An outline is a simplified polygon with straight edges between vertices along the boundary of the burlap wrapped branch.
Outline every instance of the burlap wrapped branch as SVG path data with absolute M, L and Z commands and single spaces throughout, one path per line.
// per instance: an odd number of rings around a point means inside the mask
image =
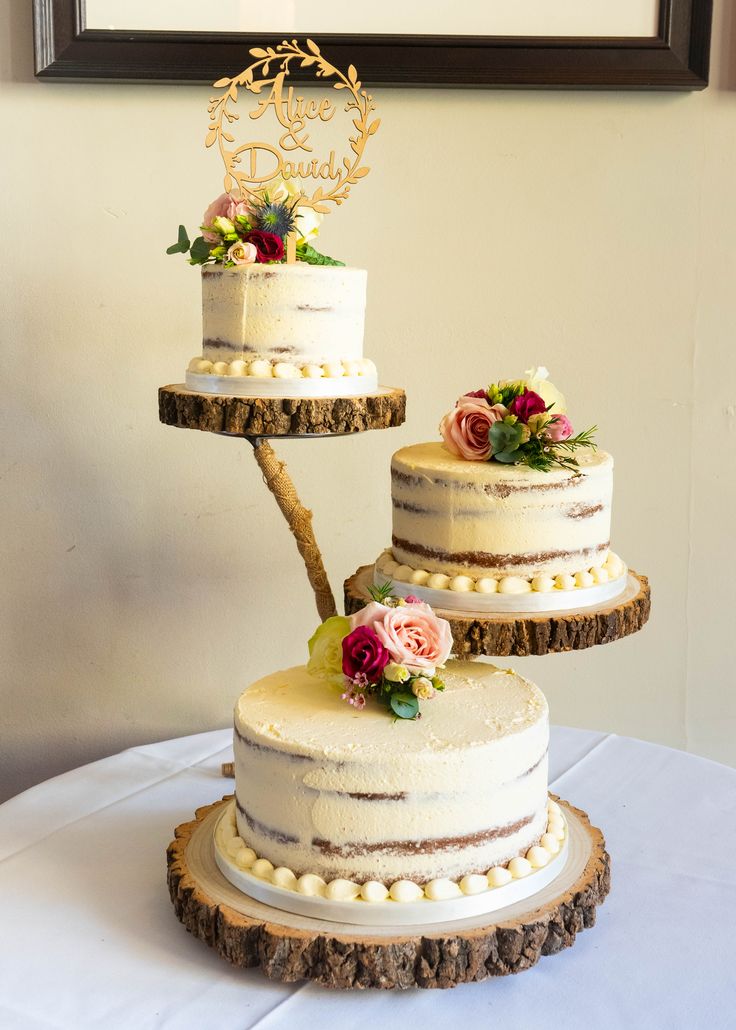
M 270 444 L 262 438 L 252 440 L 256 459 L 269 489 L 272 493 L 296 540 L 297 546 L 305 564 L 309 581 L 314 591 L 317 609 L 321 619 L 325 620 L 337 613 L 336 605 L 323 563 L 321 553 L 315 539 L 312 527 L 312 512 L 301 504 L 284 462 L 278 459 Z

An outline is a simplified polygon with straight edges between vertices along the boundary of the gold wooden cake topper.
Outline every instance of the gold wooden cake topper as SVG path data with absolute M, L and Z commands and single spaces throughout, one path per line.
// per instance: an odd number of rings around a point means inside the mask
M 234 78 L 220 78 L 213 85 L 222 94 L 210 98 L 208 109 L 210 121 L 205 143 L 208 148 L 217 144 L 225 166 L 224 190 L 230 194 L 237 187 L 242 199 L 261 196 L 275 179 L 298 180 L 301 192 L 294 206 L 309 208 L 320 214 L 330 213 L 330 202 L 339 205 L 348 197 L 352 185 L 369 173 L 369 167 L 361 163 L 368 138 L 379 128 L 380 118 L 371 117 L 376 108 L 372 97 L 363 88 L 352 63 L 345 74 L 326 60 L 315 43 L 307 38 L 305 49 L 294 39 L 271 47 L 250 49 L 254 62 Z M 352 115 L 353 132 L 348 139 L 350 153 L 341 158 L 333 148 L 326 155 L 315 154 L 312 138 L 313 124 L 331 122 L 339 107 L 326 96 L 320 100 L 303 98 L 287 81 L 294 64 L 301 68 L 313 68 L 317 78 L 334 79 L 331 85 L 336 89 L 349 91 L 343 111 Z M 249 112 L 249 121 L 259 121 L 269 112 L 276 118 L 279 134 L 278 145 L 260 141 L 249 141 L 238 145 L 233 132 L 240 115 L 234 110 L 241 87 L 259 96 L 256 108 Z M 287 261 L 295 261 L 296 237 L 293 233 L 287 240 Z M 315 183 L 311 196 L 305 189 L 305 183 Z

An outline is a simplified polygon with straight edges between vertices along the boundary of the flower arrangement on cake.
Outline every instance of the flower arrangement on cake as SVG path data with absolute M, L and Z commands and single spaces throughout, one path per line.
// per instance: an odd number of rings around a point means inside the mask
M 211 203 L 205 212 L 200 227 L 201 235 L 191 241 L 185 226 L 180 225 L 177 242 L 167 248 L 166 254 L 188 254 L 191 265 L 219 264 L 225 267 L 281 263 L 286 259 L 285 239 L 291 234 L 296 234 L 296 259 L 307 264 L 345 266 L 343 262 L 319 253 L 309 242 L 317 237 L 323 216 L 312 208 L 303 206 L 303 194 L 298 180 L 278 178 L 273 180 L 260 195 L 251 194 L 245 199 L 224 193 Z
M 556 466 L 574 471 L 579 467 L 574 452 L 581 448 L 595 448 L 595 426 L 575 435 L 570 421 L 566 414 L 564 397 L 548 379 L 547 369 L 541 367 L 527 371 L 525 379 L 501 382 L 461 395 L 452 411 L 444 416 L 440 424 L 440 431 L 447 449 L 456 457 L 473 461 L 494 461 L 506 464 L 522 465 L 546 473 Z
M 341 698 L 359 711 L 365 708 L 368 698 L 373 697 L 384 704 L 397 719 L 420 718 L 419 701 L 431 699 L 445 687 L 438 673 L 449 657 L 453 642 L 449 623 L 435 614 L 429 605 L 412 595 L 405 598 L 391 596 L 388 587 L 377 587 L 370 590 L 374 600 L 351 617 L 333 616 L 321 624 L 310 639 L 307 668 L 310 674 L 327 682 L 341 690 Z

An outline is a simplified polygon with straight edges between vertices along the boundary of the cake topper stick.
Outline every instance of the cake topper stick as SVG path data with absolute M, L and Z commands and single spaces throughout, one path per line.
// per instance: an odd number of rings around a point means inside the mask
M 225 167 L 224 188 L 227 194 L 239 193 L 241 200 L 263 201 L 275 184 L 293 197 L 290 202 L 298 220 L 300 207 L 324 215 L 347 199 L 353 185 L 368 174 L 370 168 L 362 162 L 365 146 L 380 124 L 372 97 L 362 86 L 355 66 L 351 64 L 345 73 L 327 61 L 314 41 L 308 38 L 303 46 L 295 39 L 274 46 L 249 50 L 254 61 L 237 76 L 218 79 L 212 87 L 221 92 L 209 98 L 209 124 L 205 142 L 207 148 L 217 145 Z M 234 134 L 241 115 L 236 109 L 239 96 L 244 88 L 258 97 L 255 109 L 248 112 L 248 122 L 267 118 L 273 123 L 277 144 L 249 139 L 239 145 Z M 320 99 L 303 97 L 287 82 L 295 67 L 312 69 L 317 79 L 332 79 L 331 87 L 346 91 L 344 106 L 335 104 L 327 94 Z M 344 157 L 333 148 L 323 154 L 316 153 L 312 136 L 315 125 L 340 120 L 340 114 L 348 116 L 348 138 Z M 286 261 L 292 264 L 297 258 L 298 229 L 286 237 Z

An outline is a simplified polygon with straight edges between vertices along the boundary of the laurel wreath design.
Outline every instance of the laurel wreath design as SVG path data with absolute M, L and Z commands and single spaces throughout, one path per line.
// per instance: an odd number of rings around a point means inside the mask
M 252 48 L 249 55 L 257 59 L 236 77 L 217 79 L 212 88 L 224 90 L 222 95 L 210 97 L 208 109 L 210 121 L 205 141 L 208 148 L 217 143 L 226 169 L 224 188 L 229 194 L 236 182 L 242 194 L 257 195 L 261 190 L 253 188 L 237 168 L 241 154 L 250 144 L 234 148 L 227 147 L 237 141 L 228 130 L 240 116 L 231 107 L 237 103 L 239 88 L 244 87 L 257 94 L 266 83 L 270 67 L 275 64 L 288 75 L 291 63 L 298 61 L 301 68 L 316 66 L 316 78 L 336 78 L 332 84 L 335 89 L 348 89 L 350 96 L 343 110 L 356 112 L 352 120 L 356 133 L 348 138 L 353 157 L 343 157 L 341 174 L 329 190 L 319 185 L 311 197 L 302 194 L 299 204 L 323 214 L 330 212 L 329 201 L 339 206 L 350 194 L 351 186 L 368 174 L 369 168 L 361 163 L 367 141 L 379 128 L 380 118 L 370 118 L 375 108 L 372 96 L 363 89 L 355 68 L 351 63 L 346 75 L 325 59 L 316 43 L 307 38 L 305 49 L 295 40 L 285 40 L 275 47 Z

